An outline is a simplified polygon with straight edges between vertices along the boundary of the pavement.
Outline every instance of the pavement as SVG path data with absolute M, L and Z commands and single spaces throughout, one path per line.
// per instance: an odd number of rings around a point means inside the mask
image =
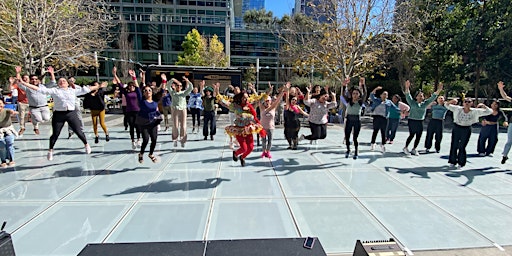
M 450 129 L 446 128 L 440 153 L 426 153 L 421 146 L 420 156 L 407 157 L 401 152 L 408 132 L 405 125 L 400 126 L 395 143 L 386 145 L 386 152 L 370 151 L 371 119 L 364 117 L 360 138 L 360 155 L 358 159 L 345 158 L 342 124 L 329 124 L 327 138 L 316 143 L 301 142 L 298 151 L 287 150 L 281 125 L 275 129 L 271 159 L 261 158 L 260 146 L 247 158 L 247 166 L 242 167 L 231 159 L 232 152 L 223 129 L 227 122 L 226 115 L 220 115 L 215 140 L 204 140 L 201 133 L 192 133 L 190 119 L 188 126 L 189 140 L 184 147 L 174 147 L 168 131 L 160 131 L 156 152 L 158 163 L 152 163 L 146 153 L 143 164 L 137 162 L 137 152 L 131 149 L 129 137 L 122 124 L 122 115 L 114 113 L 106 115 L 111 139 L 106 142 L 100 128 L 100 143 L 94 144 L 90 119 L 85 115 L 85 129 L 93 153 L 85 155 L 83 145 L 75 136 L 68 140 L 65 128 L 56 144 L 53 162 L 46 159 L 50 125 L 41 125 L 41 135 L 32 134 L 30 123 L 24 136 L 16 140 L 16 166 L 0 169 L 0 220 L 7 221 L 6 231 L 12 234 L 16 255 L 76 255 L 89 243 L 161 242 L 272 238 L 317 237 L 328 255 L 352 255 L 356 240 L 370 241 L 394 238 L 408 255 L 512 255 L 512 173 L 509 162 L 502 166 L 500 154 L 507 136 L 501 132 L 494 157 L 478 157 L 475 151 L 479 128 L 474 129 L 468 148 L 468 164 L 461 170 L 449 167 L 447 161 L 450 139 Z M 300 133 L 309 134 L 309 128 L 303 127 Z

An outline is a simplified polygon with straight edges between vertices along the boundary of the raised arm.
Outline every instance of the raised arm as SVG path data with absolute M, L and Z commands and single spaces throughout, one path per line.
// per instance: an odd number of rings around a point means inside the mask
M 409 80 L 406 80 L 405 84 L 405 88 L 404 93 L 406 94 L 410 94 L 410 87 L 411 85 Z
M 277 97 L 275 101 L 273 101 L 271 105 L 267 110 L 271 110 L 276 108 L 280 103 L 283 96 L 285 92 L 284 88 L 286 87 L 281 87 L 280 92 Z
M 440 95 L 440 94 L 443 89 L 443 83 L 440 82 L 438 86 L 437 92 L 436 90 L 434 93 L 434 94 L 439 95 Z
M 206 96 L 205 95 L 204 93 L 205 81 L 203 80 L 199 82 L 199 90 L 202 97 Z
M 135 71 L 131 69 L 129 69 L 128 72 L 132 79 L 135 85 L 135 87 L 139 87 L 139 85 L 137 81 L 137 79 Z
M 505 93 L 504 88 L 505 85 L 504 84 L 502 81 L 499 81 L 497 85 L 498 85 L 498 87 L 501 97 L 509 102 L 511 102 L 512 100 L 512 98 Z

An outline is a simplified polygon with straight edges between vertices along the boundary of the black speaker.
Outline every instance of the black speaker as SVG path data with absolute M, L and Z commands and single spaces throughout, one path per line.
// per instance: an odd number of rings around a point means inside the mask
M 222 256 L 231 255 L 236 256 L 240 255 L 247 256 L 285 256 L 289 255 L 300 256 L 327 256 L 320 242 L 317 238 L 312 238 L 311 246 L 305 245 L 307 238 L 283 238 L 281 239 L 259 239 L 237 240 L 218 240 L 208 241 L 208 243 L 205 256 Z
M 300 256 L 327 256 L 320 242 L 317 238 L 280 238 L 278 239 L 258 239 L 236 240 L 187 241 L 183 242 L 159 242 L 137 243 L 115 243 L 87 244 L 77 256 L 117 256 L 121 255 L 126 256 L 138 256 L 142 255 L 161 256 L 241 256 L 285 256 L 289 255 Z
M 6 222 L 3 222 L 3 223 L 0 230 L 0 256 L 15 256 L 15 253 L 11 237 L 12 236 L 3 230 L 5 228 Z
M 357 240 L 354 251 L 353 256 L 368 256 L 370 255 L 375 256 L 384 255 L 388 256 L 401 255 L 407 255 L 394 240 L 392 237 L 388 240 L 376 241 L 363 241 Z
M 139 256 L 143 255 L 160 256 L 203 256 L 204 254 L 206 243 L 205 241 L 188 241 L 184 242 L 158 242 L 136 243 L 110 243 L 90 244 L 86 245 L 78 255 L 79 256 L 121 256 L 119 255 L 128 256 Z

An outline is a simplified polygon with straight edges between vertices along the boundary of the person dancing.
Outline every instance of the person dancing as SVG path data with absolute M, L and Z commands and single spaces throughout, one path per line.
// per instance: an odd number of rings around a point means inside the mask
M 449 160 L 450 167 L 455 167 L 458 163 L 458 170 L 466 165 L 466 147 L 469 141 L 471 134 L 471 125 L 479 121 L 479 117 L 488 115 L 492 113 L 492 109 L 482 103 L 478 104 L 477 108 L 471 108 L 473 103 L 472 99 L 465 97 L 463 106 L 457 106 L 458 101 L 455 99 L 445 103 L 445 107 L 449 110 L 453 112 L 454 126 L 452 130 Z
M 311 134 L 306 136 L 301 135 L 300 139 L 307 139 L 312 142 L 321 139 L 325 139 L 327 134 L 328 113 L 330 109 L 337 107 L 336 98 L 336 93 L 331 93 L 332 102 L 328 101 L 329 97 L 329 93 L 326 89 L 321 89 L 320 92 L 311 99 L 307 96 L 306 100 L 304 101 L 305 105 L 310 107 L 310 111 L 308 119 L 310 127 Z M 308 88 L 309 93 L 310 88 Z M 310 93 L 306 94 L 309 95 Z
M 345 135 L 345 140 L 347 149 L 345 155 L 346 158 L 348 158 L 351 152 L 350 147 L 350 135 L 352 132 L 355 150 L 353 155 L 353 159 L 358 159 L 358 138 L 361 128 L 361 123 L 360 118 L 362 113 L 362 109 L 364 102 L 364 95 L 360 88 L 353 88 L 347 91 L 346 90 L 344 96 L 347 103 L 345 112 L 346 114 L 346 119 L 344 131 Z M 351 79 L 347 78 L 344 82 L 343 88 L 346 88 Z
M 53 160 L 54 147 L 65 123 L 68 123 L 68 125 L 83 143 L 85 147 L 85 152 L 90 155 L 91 149 L 84 133 L 81 129 L 81 124 L 77 114 L 76 115 L 75 107 L 76 97 L 88 93 L 92 90 L 97 90 L 105 87 L 109 84 L 105 81 L 100 85 L 79 87 L 73 88 L 69 87 L 68 81 L 64 78 L 60 78 L 58 81 L 58 88 L 49 88 L 36 86 L 28 83 L 24 85 L 33 90 L 39 91 L 44 94 L 51 95 L 54 101 L 54 110 L 52 120 L 52 130 L 53 132 L 50 138 L 50 143 L 47 158 L 49 161 Z
M 439 96 L 437 99 L 437 103 L 432 106 L 431 109 L 432 113 L 432 117 L 428 124 L 426 137 L 425 142 L 425 150 L 428 154 L 432 145 L 432 141 L 435 135 L 435 147 L 436 153 L 440 152 L 441 143 L 443 135 L 444 124 L 444 120 L 448 109 L 444 105 L 445 101 L 444 96 Z
M 90 109 L 91 118 L 92 118 L 93 131 L 95 135 L 95 139 L 94 141 L 96 144 L 99 143 L 98 126 L 98 120 L 99 118 L 99 123 L 103 130 L 105 134 L 105 140 L 108 142 L 110 139 L 107 127 L 105 121 L 105 111 L 106 113 L 105 107 L 104 94 L 105 94 L 103 89 L 102 89 L 92 91 L 85 95 L 84 99 L 83 104 L 84 109 Z M 90 86 L 99 86 L 99 82 L 93 82 Z
M 123 96 L 125 96 L 126 108 L 126 116 L 128 123 L 129 128 L 129 132 L 132 144 L 132 149 L 135 150 L 140 144 L 140 138 L 141 134 L 139 129 L 137 125 L 135 125 L 135 120 L 138 113 L 140 109 L 138 102 L 137 95 L 135 91 L 135 88 L 137 81 L 136 79 L 130 82 L 126 85 L 123 84 L 117 75 L 117 69 L 114 65 L 112 72 L 114 76 L 114 81 L 120 85 L 120 89 Z M 137 141 L 135 141 L 135 134 L 137 137 Z
M 193 87 L 192 91 L 189 95 L 189 99 L 187 107 L 191 114 L 192 118 L 192 122 L 193 126 L 192 133 L 197 133 L 199 130 L 200 124 L 201 112 L 203 108 L 202 96 L 197 87 Z M 196 119 L 197 121 L 197 128 L 196 125 Z
M 494 152 L 497 142 L 498 142 L 499 124 L 501 122 L 508 124 L 508 120 L 506 115 L 500 108 L 499 102 L 495 100 L 491 104 L 492 114 L 483 117 L 481 130 L 480 131 L 477 146 L 477 151 L 479 154 L 479 156 L 491 156 Z M 487 141 L 487 146 L 485 145 Z
M 240 160 L 241 166 L 244 167 L 246 157 L 254 150 L 254 141 L 253 134 L 258 133 L 264 138 L 266 135 L 265 131 L 257 118 L 255 109 L 248 101 L 249 96 L 246 92 L 242 92 L 235 95 L 232 102 L 219 96 L 219 88 L 215 88 L 219 103 L 225 106 L 231 111 L 235 113 L 235 118 L 234 125 L 227 126 L 225 130 L 228 135 L 236 137 L 239 144 L 239 149 L 233 152 L 233 160 L 236 161 Z
M 389 113 L 389 109 L 392 103 L 388 98 L 388 91 L 382 91 L 378 99 L 375 95 L 378 90 L 382 90 L 382 86 L 377 86 L 370 94 L 370 98 L 372 101 L 371 107 L 373 120 L 373 131 L 371 139 L 371 150 L 374 151 L 376 143 L 376 138 L 379 130 L 381 134 L 381 151 L 385 154 L 386 134 L 386 127 L 388 122 L 387 118 Z
M 216 106 L 215 108 L 216 96 L 215 89 L 209 86 L 204 88 L 205 83 L 204 80 L 200 82 L 200 87 L 202 95 L 203 109 L 203 114 L 204 118 L 203 123 L 203 132 L 204 140 L 208 140 L 207 139 L 208 134 L 210 134 L 210 139 L 214 141 L 214 135 L 216 135 Z M 220 83 L 217 82 L 213 87 L 220 87 Z
M 16 130 L 12 124 L 12 116 L 13 116 L 19 113 L 11 109 L 6 109 L 4 99 L 0 99 L 0 154 L 1 162 L 0 167 L 15 166 L 15 160 L 14 162 L 15 152 L 14 142 L 18 134 Z M 9 160 L 9 163 L 6 161 Z
M 154 153 L 156 147 L 158 135 L 158 126 L 162 120 L 158 107 L 158 102 L 162 96 L 164 89 L 147 86 L 143 87 L 143 94 L 137 84 L 135 90 L 139 104 L 140 110 L 137 115 L 135 123 L 138 125 L 142 135 L 142 142 L 138 158 L 139 163 L 143 163 L 143 156 L 150 139 L 151 139 L 151 142 L 148 156 L 154 164 L 158 160 Z M 129 73 L 135 81 L 136 80 L 135 71 L 130 70 Z M 142 82 L 144 80 L 144 71 L 141 71 Z M 163 82 L 161 86 L 165 88 L 165 82 Z M 158 91 L 154 94 L 153 89 Z
M 508 159 L 508 154 L 512 146 L 512 126 L 507 122 L 503 124 L 507 129 L 507 140 L 504 147 L 502 154 L 502 157 L 501 164 L 505 164 Z M 512 97 L 508 96 L 507 93 L 506 94 L 504 90 L 505 84 L 501 81 L 499 81 L 497 85 L 501 96 L 504 99 L 509 102 L 512 102 Z M 510 121 L 510 116 L 509 119 Z
M 296 150 L 298 146 L 298 140 L 299 136 L 298 135 L 301 127 L 300 122 L 300 115 L 306 116 L 307 118 L 308 114 L 298 105 L 298 97 L 296 94 L 292 94 L 291 91 L 292 87 L 288 82 L 286 85 L 287 94 L 286 92 L 286 99 L 283 116 L 284 118 L 284 133 L 285 137 L 288 142 L 289 146 L 287 149 Z
M 430 103 L 434 101 L 443 89 L 442 83 L 439 83 L 438 90 L 433 93 L 431 97 L 425 100 L 425 97 L 422 91 L 417 92 L 414 100 L 411 95 L 410 90 L 410 82 L 408 79 L 405 84 L 405 94 L 407 102 L 410 106 L 409 116 L 408 119 L 409 135 L 406 141 L 405 147 L 402 149 L 406 156 L 414 155 L 418 156 L 419 154 L 416 148 L 419 144 L 423 130 L 423 122 L 425 118 L 426 114 L 426 109 Z M 416 137 L 411 151 L 407 148 L 414 137 Z
M 173 124 L 172 129 L 172 138 L 174 147 L 177 147 L 178 138 L 180 138 L 181 147 L 185 147 L 185 144 L 187 140 L 187 133 L 186 129 L 187 108 L 186 96 L 190 94 L 193 89 L 193 85 L 187 77 L 183 76 L 183 79 L 186 84 L 186 86 L 183 91 L 183 85 L 181 82 L 174 78 L 171 79 L 172 83 L 170 93 L 172 99 L 171 106 L 171 115 Z M 167 80 L 166 74 L 161 74 L 162 79 L 162 83 Z
M 265 131 L 267 136 L 262 137 L 262 153 L 261 157 L 272 158 L 270 151 L 272 145 L 272 141 L 273 135 L 275 128 L 275 121 L 276 109 L 280 103 L 285 91 L 284 88 L 286 87 L 282 87 L 280 92 L 276 99 L 273 102 L 271 96 L 267 96 L 264 102 L 259 101 L 260 116 L 261 116 L 260 120 L 263 127 Z M 286 86 L 289 86 L 289 81 Z

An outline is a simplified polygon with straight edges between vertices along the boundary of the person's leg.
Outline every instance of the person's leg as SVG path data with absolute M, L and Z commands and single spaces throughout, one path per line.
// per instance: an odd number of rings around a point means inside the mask
M 498 127 L 496 126 L 491 129 L 489 139 L 489 143 L 486 150 L 486 155 L 489 155 L 494 153 L 495 148 L 498 141 Z
M 211 111 L 204 111 L 203 113 L 204 117 L 203 124 L 203 136 L 206 138 L 208 135 L 209 131 L 208 127 L 209 129 L 210 122 L 212 122 L 212 118 Z
M 14 158 L 15 160 L 15 146 L 14 148 L 15 135 L 13 134 L 8 135 L 4 136 L 5 142 L 6 154 L 6 158 L 10 160 L 10 164 L 14 164 L 15 163 Z
M 434 137 L 435 131 L 435 119 L 431 119 L 427 127 L 427 132 L 424 145 L 425 145 L 425 147 L 428 151 L 432 146 L 432 142 Z
M 40 108 L 39 107 L 42 119 L 42 122 L 46 122 L 50 121 L 51 117 L 51 112 L 48 106 L 45 106 Z
M 244 159 L 253 151 L 254 147 L 254 139 L 252 134 L 246 136 L 244 136 L 245 142 L 245 143 L 247 146 L 245 151 L 242 155 L 241 158 Z
M 153 125 L 152 124 L 151 129 L 148 130 L 151 141 L 150 147 L 149 154 L 150 157 L 154 155 L 154 152 L 157 144 L 158 132 L 158 125 Z
M 165 128 L 168 129 L 169 127 L 169 115 L 171 112 L 170 108 L 172 107 L 169 106 L 164 106 L 163 108 L 164 122 Z
M 137 113 L 138 112 L 131 111 L 126 114 L 129 128 L 129 132 L 132 143 L 133 142 L 135 141 L 135 132 L 137 128 L 136 129 L 135 121 Z
M 377 116 L 373 116 L 372 125 L 372 132 L 371 143 L 373 148 L 373 144 L 375 144 L 377 135 L 379 130 L 378 122 L 378 118 Z
M 66 113 L 66 121 L 71 129 L 83 143 L 85 145 L 87 144 L 87 140 L 83 130 L 82 122 L 79 118 L 77 111 L 71 111 Z
M 320 129 L 319 130 L 320 134 L 319 139 L 325 139 L 327 135 L 327 124 L 323 124 L 319 126 Z
M 316 140 L 320 137 L 319 136 L 320 133 L 319 128 L 320 130 L 319 125 L 311 122 L 309 122 L 310 130 L 311 130 L 311 134 L 306 136 L 305 135 L 305 139 L 312 140 Z
M 212 136 L 216 135 L 216 115 L 215 111 L 211 111 L 210 129 L 210 135 Z
M 179 136 L 179 131 L 178 129 L 180 124 L 179 123 L 179 117 L 180 111 L 174 107 L 172 107 L 171 115 L 172 123 L 172 140 L 175 141 L 176 141 Z
M 349 118 L 347 118 L 347 119 L 344 130 L 345 142 L 347 150 L 346 152 L 349 153 L 350 151 L 350 135 L 352 131 L 353 127 L 353 121 Z
M 504 146 L 504 148 L 502 154 L 502 159 L 501 163 L 504 164 L 508 159 L 508 154 L 512 146 L 512 125 L 509 125 L 507 129 L 507 140 Z
M 125 130 L 127 130 L 129 125 L 128 120 L 128 115 L 126 110 L 126 106 L 122 106 L 123 120 L 123 124 L 125 128 Z
M 262 149 L 263 153 L 267 153 L 265 152 L 269 150 L 267 143 L 267 141 L 268 137 L 263 137 L 262 138 Z M 267 136 L 268 136 L 268 130 L 266 129 L 264 130 L 267 132 Z
M 6 136 L 2 137 L 4 138 L 0 138 L 0 159 L 2 164 L 5 163 L 7 158 L 8 152 L 6 144 Z
M 27 103 L 23 103 L 19 102 L 18 104 L 18 108 L 20 121 L 20 129 L 25 129 L 26 117 L 29 111 L 29 106 Z
M 379 128 L 381 135 L 381 146 L 384 146 L 386 143 L 386 137 L 387 119 L 385 117 L 381 117 L 379 121 Z
M 415 134 L 414 149 L 416 149 L 420 142 L 423 131 L 423 121 L 421 120 L 422 121 L 418 121 L 416 125 L 417 125 L 416 128 Z
M 408 126 L 409 134 L 406 140 L 405 148 L 407 149 L 410 143 L 414 137 L 415 133 L 414 132 L 414 120 L 409 119 L 408 122 Z
M 101 110 L 99 113 L 99 122 L 106 136 L 107 135 L 109 134 L 108 132 L 108 128 L 107 128 L 105 120 L 106 112 L 105 110 Z
M 237 135 L 236 138 L 239 144 L 239 149 L 235 151 L 235 156 L 238 156 L 236 157 L 243 155 L 248 149 L 248 145 L 246 143 L 245 137 L 240 135 Z
M 488 140 L 490 134 L 490 130 L 489 127 L 485 126 L 483 126 L 480 131 L 477 144 L 477 152 L 480 154 L 484 154 L 486 151 L 486 146 L 487 138 Z
M 358 141 L 358 137 L 360 133 L 361 128 L 361 124 L 360 120 L 357 120 L 354 124 L 353 140 L 354 144 L 355 151 L 354 152 L 354 157 L 357 157 L 358 155 L 358 148 L 359 144 Z
M 180 134 L 182 146 L 184 145 L 184 144 L 187 140 L 187 124 L 186 120 L 187 116 L 187 110 L 185 109 L 183 110 L 181 110 L 179 115 L 180 121 L 180 126 L 181 124 L 180 130 Z
M 95 135 L 95 137 L 98 137 L 98 127 L 97 129 L 98 121 L 99 111 L 97 110 L 91 110 L 90 113 L 92 120 L 93 131 Z
M 439 152 L 441 147 L 441 144 L 443 136 L 444 122 L 443 120 L 439 120 L 436 122 L 435 133 L 435 146 L 436 152 Z
M 454 165 L 457 164 L 458 160 L 458 150 L 460 142 L 460 130 L 459 126 L 455 125 L 454 126 L 452 130 L 451 137 L 450 149 L 449 158 L 449 163 Z
M 398 128 L 399 123 L 399 119 L 393 118 L 392 118 L 388 120 L 388 136 L 387 138 L 391 141 L 389 142 L 393 141 L 396 135 L 396 132 Z
M 266 137 L 267 141 L 266 145 L 267 151 L 268 152 L 270 152 L 272 145 L 273 135 L 274 129 L 268 129 L 267 131 L 266 129 L 267 135 Z M 264 143 L 263 143 L 264 145 L 266 144 Z
M 43 121 L 42 113 L 40 108 L 30 108 L 31 120 L 34 127 L 34 129 L 38 129 L 38 125 Z
M 141 129 L 142 141 L 142 142 L 139 153 L 142 155 L 143 155 L 147 146 L 149 142 L 150 134 L 149 129 L 152 129 L 147 125 L 143 125 L 145 126 L 141 126 L 140 131 Z
M 66 119 L 65 112 L 61 112 L 57 111 L 53 113 L 52 124 L 52 134 L 50 137 L 49 150 L 53 150 L 54 147 L 63 127 Z
M 466 165 L 467 157 L 466 151 L 466 147 L 469 141 L 471 134 L 471 128 L 469 127 L 464 127 L 461 132 L 461 137 L 460 141 L 459 146 L 458 162 L 461 167 L 463 167 Z

